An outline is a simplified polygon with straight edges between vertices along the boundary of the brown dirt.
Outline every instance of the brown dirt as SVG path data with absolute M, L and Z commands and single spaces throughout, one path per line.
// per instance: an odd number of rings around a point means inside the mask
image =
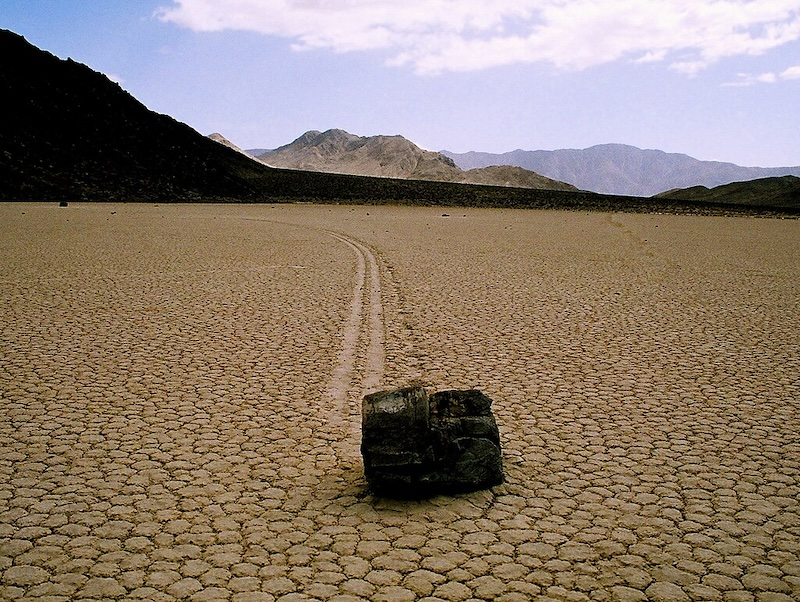
M 0 599 L 291 600 L 296 593 L 318 600 L 490 600 L 790 600 L 800 598 L 800 367 L 798 363 L 800 222 L 792 220 L 543 211 L 370 207 L 296 205 L 256 206 L 70 204 L 66 209 L 52 203 L 0 205 L 0 358 Z M 504 452 L 506 483 L 489 491 L 410 503 L 376 499 L 365 489 L 358 451 L 359 402 L 365 389 L 405 384 L 413 379 L 435 389 L 478 387 L 494 399 Z

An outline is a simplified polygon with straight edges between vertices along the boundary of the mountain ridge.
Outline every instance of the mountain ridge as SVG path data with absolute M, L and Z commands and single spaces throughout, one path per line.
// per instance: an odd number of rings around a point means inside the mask
M 338 129 L 331 129 L 324 132 L 312 130 L 306 132 L 290 143 L 257 156 L 259 160 L 276 167 L 374 176 L 431 179 L 425 176 L 444 175 L 448 170 L 457 169 L 453 160 L 437 153 L 422 150 L 404 137 L 387 135 L 363 137 Z
M 736 204 L 761 203 L 777 207 L 800 207 L 800 177 L 789 176 L 763 178 L 747 181 L 734 182 L 711 188 L 700 186 L 667 191 L 653 197 L 659 199 L 688 200 Z
M 528 151 L 519 149 L 505 153 L 488 153 L 477 151 L 459 153 L 443 150 L 442 154 L 451 158 L 462 170 L 493 165 L 512 165 L 528 169 L 547 177 L 572 184 L 578 188 L 600 193 L 650 197 L 669 190 L 701 186 L 711 188 L 737 181 L 745 181 L 767 177 L 800 176 L 800 166 L 766 168 L 740 166 L 732 163 L 699 160 L 683 153 L 669 153 L 655 149 L 644 149 L 620 143 L 598 144 L 584 149 L 569 149 Z
M 330 129 L 324 132 L 309 130 L 290 143 L 268 151 L 259 153 L 250 152 L 259 160 L 273 167 L 358 175 L 451 182 L 557 190 L 578 190 L 574 186 L 553 180 L 527 170 L 505 166 L 493 166 L 464 171 L 458 167 L 452 159 L 440 153 L 422 149 L 409 140 L 400 135 L 359 136 L 340 129 Z
M 735 205 L 701 201 L 665 200 L 603 195 L 584 191 L 548 190 L 348 175 L 272 168 L 223 143 L 221 134 L 210 138 L 171 117 L 152 111 L 106 76 L 78 62 L 57 57 L 28 43 L 22 36 L 0 28 L 0 93 L 7 118 L 0 129 L 0 201 L 202 202 L 273 203 L 300 202 L 412 206 L 574 210 L 583 211 L 665 212 L 687 214 L 780 216 L 800 216 L 800 207 L 777 208 L 758 203 Z

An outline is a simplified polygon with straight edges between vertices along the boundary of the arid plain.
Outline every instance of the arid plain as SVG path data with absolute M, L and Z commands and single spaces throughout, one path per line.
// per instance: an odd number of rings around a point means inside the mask
M 0 205 L 0 599 L 5 600 L 368 600 L 704 600 L 778 602 L 800 598 L 800 220 L 538 211 L 295 205 L 71 205 L 62 209 L 53 204 Z M 430 389 L 479 388 L 491 397 L 501 434 L 506 483 L 489 491 L 415 501 L 377 499 L 366 490 L 359 450 L 361 397 L 366 391 L 411 383 L 422 381 Z

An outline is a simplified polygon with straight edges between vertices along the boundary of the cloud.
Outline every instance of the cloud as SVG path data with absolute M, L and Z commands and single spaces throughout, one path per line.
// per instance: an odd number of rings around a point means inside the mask
M 785 80 L 789 80 L 800 79 L 800 64 L 786 69 L 780 74 L 780 78 Z
M 156 12 L 159 19 L 197 31 L 243 30 L 287 38 L 295 50 L 326 49 L 338 52 L 381 50 L 389 54 L 388 64 L 409 66 L 419 73 L 432 74 L 447 71 L 471 71 L 518 63 L 546 63 L 563 70 L 581 70 L 622 59 L 638 63 L 664 63 L 676 71 L 692 75 L 725 58 L 746 55 L 760 55 L 785 44 L 800 40 L 800 0 L 603 0 L 405 0 L 205 0 L 176 0 Z
M 782 81 L 800 79 L 800 65 L 790 67 L 779 73 L 769 72 L 759 74 L 737 73 L 737 80 L 722 85 L 729 87 L 747 87 L 759 84 L 772 84 Z

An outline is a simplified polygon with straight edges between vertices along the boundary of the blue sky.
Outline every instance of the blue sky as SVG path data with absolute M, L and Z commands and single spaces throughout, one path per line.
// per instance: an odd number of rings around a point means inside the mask
M 108 75 L 148 107 L 189 124 L 203 134 L 219 132 L 243 148 L 270 148 L 288 143 L 309 129 L 341 128 L 358 135 L 401 134 L 426 149 L 460 152 L 583 148 L 597 144 L 615 142 L 750 166 L 800 166 L 800 0 L 491 0 L 125 0 L 0 0 L 0 26 L 23 35 L 32 43 L 62 58 L 70 57 Z

